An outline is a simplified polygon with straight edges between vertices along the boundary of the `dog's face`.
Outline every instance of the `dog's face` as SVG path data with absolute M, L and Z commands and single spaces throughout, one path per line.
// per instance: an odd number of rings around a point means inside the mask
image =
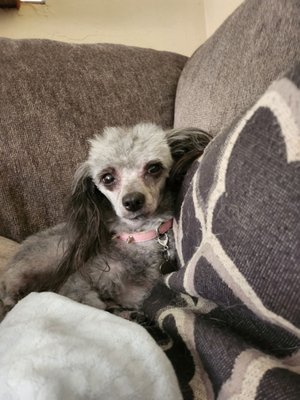
M 91 176 L 96 186 L 110 201 L 118 217 L 124 220 L 133 222 L 152 215 L 156 210 L 160 202 L 167 178 L 173 163 L 171 152 L 167 140 L 165 132 L 155 125 L 151 124 L 140 124 L 132 128 L 108 128 L 100 135 L 95 136 L 90 142 L 91 146 L 87 162 Z

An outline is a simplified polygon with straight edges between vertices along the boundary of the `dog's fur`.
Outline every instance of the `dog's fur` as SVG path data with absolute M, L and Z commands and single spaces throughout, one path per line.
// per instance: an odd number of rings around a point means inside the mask
M 210 138 L 207 134 L 196 129 L 173 130 L 165 132 L 154 124 L 140 124 L 131 128 L 112 127 L 106 129 L 91 140 L 88 159 L 80 166 L 75 175 L 73 191 L 70 200 L 67 224 L 61 224 L 32 236 L 25 240 L 20 249 L 1 276 L 0 289 L 0 319 L 22 297 L 32 291 L 54 290 L 75 300 L 104 310 L 110 302 L 126 308 L 139 308 L 160 275 L 159 267 L 164 261 L 161 245 L 155 240 L 139 243 L 129 243 L 116 239 L 115 235 L 121 232 L 136 232 L 156 229 L 162 222 L 172 218 L 174 211 L 174 202 L 178 186 L 190 163 L 202 153 Z M 171 260 L 175 262 L 175 253 L 173 233 L 169 230 L 168 234 Z

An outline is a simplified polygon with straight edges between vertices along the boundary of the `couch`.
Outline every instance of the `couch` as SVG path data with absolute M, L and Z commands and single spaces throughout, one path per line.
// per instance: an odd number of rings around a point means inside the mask
M 87 139 L 106 125 L 132 125 L 141 121 L 155 122 L 165 128 L 193 126 L 211 133 L 214 138 L 201 159 L 194 163 L 188 172 L 179 194 L 175 231 L 180 269 L 169 275 L 155 289 L 145 304 L 145 312 L 159 327 L 158 341 L 171 361 L 184 399 L 300 399 L 300 156 L 300 0 L 246 0 L 189 59 L 179 54 L 110 44 L 71 44 L 41 40 L 20 40 L 0 39 L 0 236 L 0 269 L 17 250 L 19 242 L 32 233 L 64 220 L 64 206 L 76 166 L 85 159 L 87 152 Z

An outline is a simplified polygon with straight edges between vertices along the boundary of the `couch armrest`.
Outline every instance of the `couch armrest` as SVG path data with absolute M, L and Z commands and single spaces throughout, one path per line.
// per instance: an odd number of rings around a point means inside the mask
M 244 2 L 236 10 L 202 46 L 195 52 L 186 65 L 180 78 L 176 99 L 175 127 L 192 126 L 205 130 L 214 136 L 232 125 L 264 92 L 272 81 L 300 62 L 300 2 L 288 0 L 249 0 Z
M 8 239 L 0 236 L 0 276 L 4 267 L 7 263 L 14 255 L 18 249 L 20 245 L 14 241 Z

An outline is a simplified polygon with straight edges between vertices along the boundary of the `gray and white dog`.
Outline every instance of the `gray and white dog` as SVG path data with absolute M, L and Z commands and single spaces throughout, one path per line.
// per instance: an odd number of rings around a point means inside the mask
M 193 128 L 188 129 L 164 131 L 154 124 L 144 123 L 130 128 L 118 127 L 107 128 L 91 140 L 88 158 L 77 170 L 69 206 L 67 222 L 36 234 L 24 241 L 18 252 L 0 276 L 0 319 L 23 297 L 31 291 L 54 290 L 79 302 L 103 309 L 109 304 L 115 304 L 125 308 L 138 309 L 161 275 L 161 267 L 172 261 L 175 266 L 175 250 L 172 223 L 176 195 L 179 189 L 180 182 L 191 162 L 201 155 L 210 139 L 208 134 Z

